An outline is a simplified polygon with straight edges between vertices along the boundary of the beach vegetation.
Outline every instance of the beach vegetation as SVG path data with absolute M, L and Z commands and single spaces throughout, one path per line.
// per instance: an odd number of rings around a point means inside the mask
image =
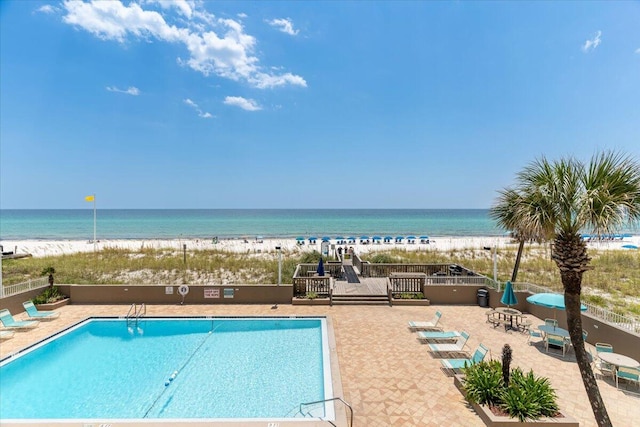
M 405 292 L 401 293 L 395 293 L 392 295 L 394 299 L 423 299 L 425 298 L 423 293 L 421 292 Z

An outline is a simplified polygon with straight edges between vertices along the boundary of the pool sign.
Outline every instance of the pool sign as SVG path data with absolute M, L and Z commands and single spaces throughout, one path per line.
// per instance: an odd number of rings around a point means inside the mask
M 168 295 L 173 295 L 174 291 L 174 290 L 173 286 L 166 286 L 165 289 L 165 294 Z
M 216 288 L 204 288 L 204 298 L 220 298 L 220 289 Z
M 234 298 L 234 289 L 232 288 L 225 288 L 224 291 L 224 298 Z

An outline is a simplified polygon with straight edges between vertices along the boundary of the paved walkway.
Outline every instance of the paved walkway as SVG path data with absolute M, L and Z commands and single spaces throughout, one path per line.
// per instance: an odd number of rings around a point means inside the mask
M 467 330 L 470 334 L 469 347 L 471 351 L 481 342 L 489 347 L 494 358 L 499 358 L 502 346 L 508 342 L 513 350 L 513 367 L 518 366 L 525 370 L 533 369 L 539 375 L 549 377 L 558 394 L 561 408 L 579 421 L 582 427 L 596 426 L 572 351 L 564 360 L 555 352 L 547 354 L 541 344 L 529 346 L 524 335 L 490 327 L 485 321 L 485 309 L 475 306 L 395 307 L 379 306 L 299 306 L 281 305 L 275 310 L 265 305 L 219 305 L 215 306 L 193 305 L 159 305 L 147 307 L 147 315 L 326 315 L 332 319 L 341 374 L 344 399 L 353 406 L 355 413 L 354 427 L 421 426 L 484 426 L 482 422 L 466 404 L 448 376 L 441 370 L 439 361 L 417 339 L 417 335 L 406 328 L 409 320 L 429 320 L 437 309 L 443 312 L 442 326 L 448 330 Z M 60 309 L 61 317 L 53 322 L 43 323 L 34 331 L 16 333 L 15 337 L 0 344 L 0 356 L 5 356 L 58 330 L 90 315 L 125 315 L 129 306 L 70 305 Z M 611 381 L 597 380 L 614 426 L 640 426 L 640 396 L 637 388 L 629 387 L 631 391 L 617 390 Z

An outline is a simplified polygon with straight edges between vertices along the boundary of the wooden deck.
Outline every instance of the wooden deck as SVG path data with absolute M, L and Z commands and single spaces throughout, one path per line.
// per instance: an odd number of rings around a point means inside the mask
M 366 278 L 360 277 L 361 283 L 347 283 L 347 281 L 335 281 L 333 294 L 336 296 L 345 295 L 353 296 L 358 295 L 380 295 L 387 296 L 387 278 Z

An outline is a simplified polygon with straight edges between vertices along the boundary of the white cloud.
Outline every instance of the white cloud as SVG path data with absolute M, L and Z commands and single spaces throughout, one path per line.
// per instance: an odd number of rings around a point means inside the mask
M 635 50 L 636 55 L 637 54 L 640 54 L 640 48 L 639 48 Z
M 114 86 L 107 86 L 106 89 L 107 91 L 121 93 L 130 95 L 134 96 L 138 96 L 140 94 L 140 90 L 136 87 L 132 86 L 126 89 L 120 89 Z
M 224 101 L 224 104 L 238 107 L 243 109 L 247 111 L 258 111 L 262 109 L 255 100 L 241 97 L 227 96 Z
M 53 6 L 49 5 L 44 5 L 37 9 L 38 12 L 46 13 L 47 14 L 51 14 L 56 12 L 56 10 Z
M 590 51 L 594 50 L 600 45 L 601 41 L 601 36 L 602 32 L 601 31 L 597 31 L 593 39 L 589 39 L 585 41 L 584 45 L 582 47 L 583 52 L 587 53 Z
M 198 114 L 199 117 L 204 118 L 211 118 L 214 116 L 208 112 L 205 112 L 201 110 L 199 106 L 195 102 L 188 98 L 186 98 L 185 100 L 184 98 L 184 103 L 188 105 L 194 109 Z
M 277 28 L 282 32 L 286 33 L 290 35 L 297 35 L 300 31 L 294 28 L 292 20 L 289 18 L 281 18 L 279 19 L 274 19 L 266 22 L 270 25 Z
M 188 52 L 188 58 L 184 59 L 178 58 L 178 62 L 191 68 L 207 76 L 212 74 L 236 81 L 243 81 L 257 88 L 270 88 L 287 85 L 307 86 L 303 77 L 289 73 L 281 74 L 265 71 L 254 53 L 257 43 L 254 37 L 246 33 L 241 23 L 232 19 L 217 18 L 212 14 L 198 8 L 200 4 L 189 0 L 171 4 L 161 0 L 150 0 L 142 5 L 160 5 L 159 10 L 144 10 L 140 4 L 132 2 L 125 6 L 120 0 L 80 2 L 65 0 L 63 4 L 66 14 L 63 18 L 64 22 L 86 31 L 103 40 L 113 40 L 124 43 L 132 39 L 156 39 L 164 42 L 184 45 Z M 170 24 L 165 20 L 176 16 L 170 13 L 176 8 L 181 18 Z
M 244 19 L 248 17 L 249 16 L 245 13 L 238 13 L 237 15 L 239 18 Z

